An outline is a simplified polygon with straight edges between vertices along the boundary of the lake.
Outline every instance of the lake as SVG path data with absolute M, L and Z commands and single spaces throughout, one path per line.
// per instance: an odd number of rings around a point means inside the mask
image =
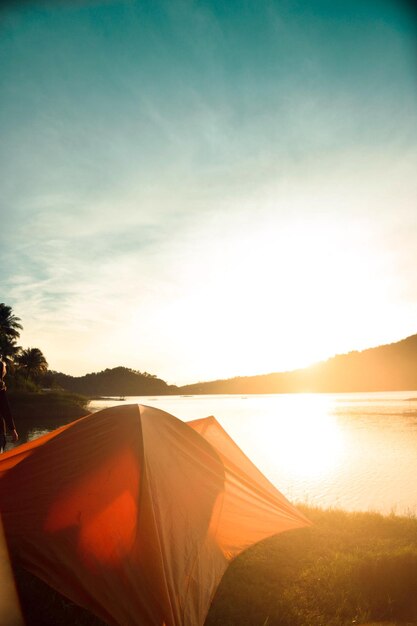
M 376 511 L 384 513 L 417 514 L 417 391 L 339 394 L 285 394 L 237 396 L 233 395 L 130 397 L 122 403 L 119 398 L 91 401 L 89 409 L 93 411 L 123 403 L 139 403 L 162 409 L 185 421 L 213 415 L 242 449 L 280 491 L 293 502 L 304 502 L 322 507 L 337 507 L 352 511 Z M 32 439 L 46 431 L 34 428 L 27 438 Z

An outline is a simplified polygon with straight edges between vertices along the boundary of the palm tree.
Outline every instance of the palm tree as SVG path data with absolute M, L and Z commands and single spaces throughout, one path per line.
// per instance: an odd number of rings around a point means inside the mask
M 23 329 L 22 325 L 20 323 L 20 319 L 12 313 L 12 308 L 4 303 L 0 303 L 0 337 L 5 337 L 10 340 L 14 341 L 20 337 L 20 333 L 19 331 Z
M 28 348 L 21 351 L 21 352 L 16 359 L 20 370 L 24 372 L 27 378 L 31 378 L 33 379 L 45 373 L 48 368 L 48 364 L 42 352 L 37 348 Z
M 21 347 L 15 344 L 14 340 L 11 340 L 5 335 L 0 334 L 0 354 L 3 359 L 7 362 L 9 367 L 13 365 L 13 363 L 16 359 L 21 349 Z
M 6 360 L 13 371 L 13 364 L 20 350 L 20 347 L 16 345 L 16 341 L 19 337 L 22 326 L 18 317 L 13 314 L 11 307 L 3 303 L 0 303 L 0 354 L 4 360 Z

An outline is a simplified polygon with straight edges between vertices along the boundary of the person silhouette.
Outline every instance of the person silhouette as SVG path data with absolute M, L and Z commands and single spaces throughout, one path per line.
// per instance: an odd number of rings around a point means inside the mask
M 11 412 L 6 392 L 6 385 L 4 381 L 7 369 L 6 363 L 0 355 L 0 453 L 4 452 L 6 445 L 6 433 L 7 431 L 11 432 L 12 437 L 12 441 L 16 442 L 18 439 L 18 435 Z

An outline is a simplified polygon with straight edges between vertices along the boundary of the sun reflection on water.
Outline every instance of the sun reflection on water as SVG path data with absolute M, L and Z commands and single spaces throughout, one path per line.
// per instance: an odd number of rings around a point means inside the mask
M 273 462 L 275 474 L 282 472 L 295 479 L 306 479 L 318 481 L 331 474 L 343 461 L 345 455 L 346 443 L 342 429 L 338 426 L 337 418 L 331 414 L 331 403 L 328 397 L 318 396 L 311 394 L 302 394 L 281 404 L 279 414 L 272 410 L 267 412 L 264 416 L 256 431 L 252 433 L 251 447 L 258 460 L 268 464 Z

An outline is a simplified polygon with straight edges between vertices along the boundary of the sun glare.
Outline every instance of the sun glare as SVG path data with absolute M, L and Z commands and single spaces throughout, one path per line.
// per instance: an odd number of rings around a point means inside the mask
M 330 401 L 329 397 L 312 394 L 301 394 L 288 399 L 286 403 L 284 395 L 280 404 L 280 415 L 266 411 L 264 417 L 257 421 L 257 430 L 251 433 L 251 448 L 256 459 L 270 477 L 274 476 L 278 479 L 283 476 L 293 479 L 304 479 L 319 481 L 329 476 L 343 461 L 346 443 L 341 430 L 338 426 L 336 418 L 329 413 Z M 271 467 L 264 467 L 270 463 Z
M 264 227 L 233 240 L 227 247 L 227 251 L 217 251 L 212 256 L 209 273 L 203 283 L 195 278 L 187 309 L 201 313 L 195 320 L 198 328 L 216 329 L 216 339 L 224 344 L 227 360 L 234 361 L 234 375 L 249 374 L 292 369 L 307 365 L 354 346 L 358 323 L 363 324 L 365 316 L 374 314 L 373 308 L 364 307 L 370 296 L 370 284 L 374 301 L 382 304 L 384 294 L 379 282 L 382 274 L 372 261 L 372 249 L 370 240 L 363 246 L 361 234 L 354 231 L 352 225 L 292 225 L 285 228 L 268 229 Z M 181 316 L 187 318 L 186 311 L 177 310 L 175 317 L 181 326 Z M 219 363 L 216 357 L 216 363 L 207 363 L 219 377 Z M 206 355 L 210 356 L 213 337 L 209 335 Z M 211 306 L 207 306 L 209 293 L 212 297 Z
M 198 255 L 180 257 L 173 269 L 172 286 L 154 296 L 151 303 L 142 300 L 135 310 L 130 310 L 130 320 L 123 329 L 118 346 L 134 346 L 139 353 L 153 353 L 148 369 L 154 368 L 163 377 L 165 364 L 181 355 L 183 362 L 174 383 L 179 384 L 296 369 L 361 346 L 358 342 L 372 343 L 372 338 L 362 337 L 366 329 L 373 328 L 377 337 L 380 317 L 378 311 L 388 309 L 389 295 L 381 283 L 384 272 L 374 259 L 374 243 L 368 236 L 365 243 L 359 226 L 345 222 L 338 224 L 323 222 L 314 224 L 289 222 L 284 226 L 267 228 L 265 224 L 234 233 L 230 225 L 226 226 L 222 240 L 214 249 L 209 234 L 202 235 Z M 159 339 L 156 346 L 154 341 L 156 335 Z

